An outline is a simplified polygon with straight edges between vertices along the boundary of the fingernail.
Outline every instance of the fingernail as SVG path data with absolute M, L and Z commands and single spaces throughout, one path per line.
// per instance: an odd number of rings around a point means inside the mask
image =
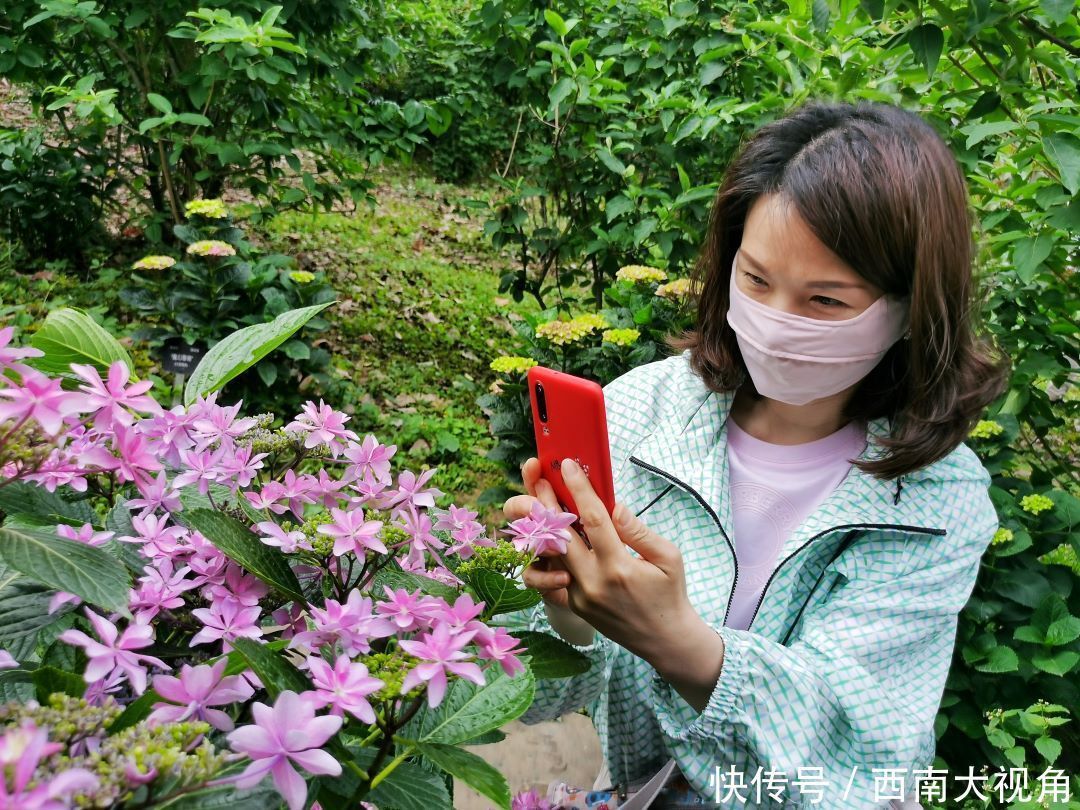
M 561 468 L 564 473 L 570 473 L 571 475 L 575 475 L 579 472 L 579 467 L 573 459 L 567 458 L 562 460 Z

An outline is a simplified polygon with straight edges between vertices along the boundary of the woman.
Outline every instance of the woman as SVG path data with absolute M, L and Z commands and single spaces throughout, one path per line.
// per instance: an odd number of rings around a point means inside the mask
M 541 680 L 527 723 L 587 707 L 595 723 L 613 783 L 634 788 L 672 758 L 696 794 L 723 807 L 869 808 L 913 795 L 917 770 L 931 768 L 935 747 L 934 722 L 951 662 L 958 615 L 974 586 L 982 555 L 997 527 L 985 469 L 962 441 L 981 412 L 1004 388 L 1006 367 L 973 332 L 972 230 L 963 175 L 943 140 L 919 116 L 888 105 L 814 102 L 758 130 L 729 167 L 715 201 L 707 239 L 693 278 L 700 285 L 696 330 L 668 342 L 679 354 L 634 369 L 605 386 L 617 506 L 609 518 L 584 475 L 562 466 L 592 549 L 575 532 L 565 555 L 542 558 L 525 570 L 524 583 L 544 596 L 538 607 L 506 617 L 506 624 L 561 635 L 591 660 L 591 670 L 571 679 Z M 522 468 L 528 494 L 511 497 L 503 507 L 511 520 L 529 513 L 534 498 L 558 506 L 532 458 Z

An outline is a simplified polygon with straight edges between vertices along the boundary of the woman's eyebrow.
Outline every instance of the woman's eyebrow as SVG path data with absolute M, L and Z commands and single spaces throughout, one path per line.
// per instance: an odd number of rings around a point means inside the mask
M 867 289 L 865 284 L 858 282 L 832 281 L 825 280 L 817 281 L 807 282 L 806 287 L 816 289 Z M 760 271 L 767 273 L 767 269 L 757 260 L 756 260 L 741 247 L 737 251 L 737 256 L 743 259 Z

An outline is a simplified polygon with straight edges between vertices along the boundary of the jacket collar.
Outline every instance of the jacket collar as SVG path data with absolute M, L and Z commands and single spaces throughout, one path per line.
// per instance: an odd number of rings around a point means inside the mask
M 693 373 L 681 382 L 680 394 L 659 421 L 657 428 L 631 451 L 631 463 L 644 462 L 682 489 L 692 490 L 713 512 L 730 542 L 733 537 L 730 499 L 727 495 L 729 474 L 727 454 L 727 422 L 735 392 L 714 393 Z M 915 499 L 909 498 L 903 504 L 897 482 L 882 481 L 852 466 L 846 477 L 831 494 L 786 540 L 778 559 L 784 559 L 815 537 L 845 528 L 876 528 L 928 535 L 945 533 Z M 875 439 L 888 433 L 888 419 L 877 419 L 868 424 L 868 443 L 860 457 L 868 459 L 883 452 Z

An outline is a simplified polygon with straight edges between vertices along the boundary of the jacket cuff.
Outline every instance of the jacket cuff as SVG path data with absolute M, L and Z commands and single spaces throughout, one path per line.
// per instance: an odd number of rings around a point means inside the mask
M 663 733 L 669 737 L 681 741 L 713 738 L 717 728 L 729 723 L 735 712 L 737 701 L 746 694 L 749 677 L 746 654 L 746 632 L 727 627 L 713 628 L 724 642 L 724 654 L 721 672 L 711 693 L 706 707 L 700 712 L 691 707 L 673 687 L 654 671 L 651 683 L 651 701 L 655 715 Z
M 547 615 L 544 602 L 542 601 L 533 607 L 528 624 L 528 630 L 544 633 L 557 638 L 591 659 L 603 661 L 603 657 L 606 652 L 608 639 L 599 632 L 594 630 L 594 638 L 591 644 L 585 645 L 576 644 L 565 639 L 552 625 Z

